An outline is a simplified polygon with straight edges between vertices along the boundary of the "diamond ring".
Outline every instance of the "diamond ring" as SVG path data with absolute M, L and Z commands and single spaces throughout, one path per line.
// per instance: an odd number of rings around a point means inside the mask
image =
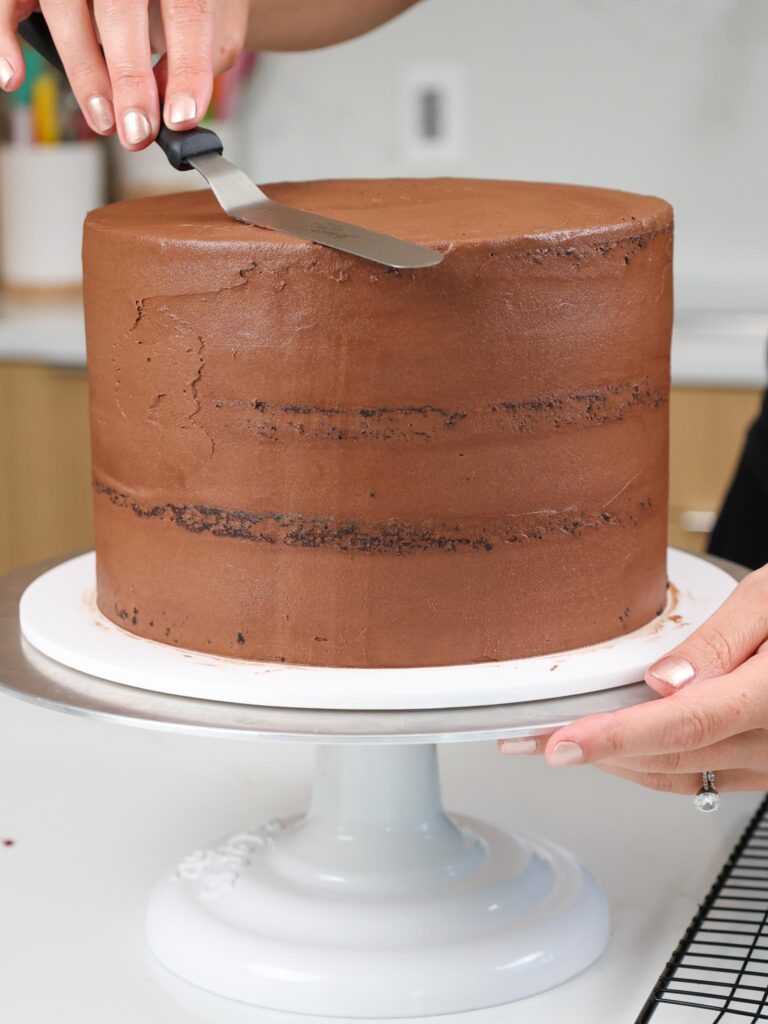
M 704 771 L 702 774 L 702 785 L 695 797 L 695 805 L 698 810 L 702 812 L 709 812 L 718 811 L 720 804 L 720 796 L 718 791 L 715 786 L 715 773 L 711 771 Z

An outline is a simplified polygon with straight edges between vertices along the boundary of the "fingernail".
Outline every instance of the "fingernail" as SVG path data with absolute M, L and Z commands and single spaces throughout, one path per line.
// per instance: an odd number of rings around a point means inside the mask
M 663 658 L 652 666 L 648 672 L 656 679 L 673 687 L 679 687 L 691 681 L 695 675 L 695 667 L 686 659 L 677 655 L 671 655 Z
M 554 766 L 568 766 L 578 764 L 582 762 L 584 757 L 582 748 L 578 743 L 570 741 L 564 741 L 557 744 L 548 759 L 550 764 Z
M 6 89 L 13 78 L 15 73 L 14 68 L 7 59 L 0 57 L 0 86 L 4 89 Z
M 167 101 L 165 117 L 166 123 L 170 125 L 188 122 L 196 119 L 197 113 L 197 106 L 194 98 L 187 95 L 176 95 Z
M 538 748 L 538 741 L 534 738 L 525 738 L 523 739 L 510 739 L 502 741 L 500 745 L 500 750 L 502 754 L 524 755 L 536 753 Z
M 149 120 L 145 114 L 139 110 L 132 109 L 125 112 L 122 116 L 123 131 L 125 139 L 130 145 L 136 145 L 146 140 L 151 135 L 151 126 Z
M 111 102 L 103 96 L 95 95 L 87 99 L 86 104 L 91 125 L 97 132 L 104 133 L 111 131 L 114 126 L 114 114 Z

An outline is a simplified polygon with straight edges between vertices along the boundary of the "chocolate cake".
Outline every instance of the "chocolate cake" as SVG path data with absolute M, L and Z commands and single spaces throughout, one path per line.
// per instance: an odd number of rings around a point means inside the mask
M 444 250 L 440 267 L 398 272 L 323 247 L 231 221 L 206 191 L 119 203 L 91 213 L 84 229 L 85 296 L 90 384 L 99 608 L 110 620 L 143 637 L 200 651 L 255 660 L 337 666 L 421 666 L 511 659 L 590 644 L 636 630 L 665 605 L 669 353 L 672 315 L 672 211 L 657 198 L 593 188 L 500 181 L 439 180 L 330 181 L 273 185 L 271 197 Z

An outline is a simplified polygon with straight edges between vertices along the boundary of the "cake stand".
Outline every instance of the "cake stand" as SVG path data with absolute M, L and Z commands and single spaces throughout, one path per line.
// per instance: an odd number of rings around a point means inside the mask
M 72 669 L 40 653 L 21 634 L 17 607 L 23 592 L 50 565 L 17 571 L 0 582 L 0 683 L 7 692 L 47 708 L 140 727 L 244 739 L 302 741 L 318 744 L 314 792 L 307 815 L 257 824 L 183 857 L 151 894 L 147 920 L 148 941 L 157 958 L 174 973 L 212 992 L 258 1006 L 317 1015 L 356 1017 L 411 1017 L 475 1009 L 514 1000 L 555 986 L 588 967 L 602 952 L 610 936 L 607 901 L 599 884 L 572 854 L 545 839 L 507 835 L 479 821 L 447 815 L 441 802 L 437 761 L 437 743 L 541 735 L 586 714 L 614 710 L 655 698 L 644 683 L 547 700 L 436 709 L 329 710 L 255 706 L 151 691 L 116 683 Z M 692 556 L 678 561 L 677 587 L 689 612 L 697 603 L 687 584 L 706 570 L 708 599 L 688 618 L 674 612 L 679 632 L 669 645 L 678 642 L 715 598 L 733 587 L 740 570 L 726 571 Z M 563 675 L 585 655 L 576 651 L 557 659 Z M 211 670 L 211 686 L 226 684 L 224 669 Z M 616 671 L 623 670 L 622 643 L 615 643 Z M 151 642 L 134 639 L 142 650 Z

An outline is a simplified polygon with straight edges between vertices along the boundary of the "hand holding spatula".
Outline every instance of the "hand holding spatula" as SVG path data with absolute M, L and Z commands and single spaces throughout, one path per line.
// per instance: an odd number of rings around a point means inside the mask
M 259 227 L 273 229 L 392 267 L 402 269 L 413 269 L 434 266 L 442 261 L 442 253 L 420 245 L 317 214 L 299 210 L 271 200 L 238 168 L 223 157 L 221 141 L 213 131 L 199 127 L 177 133 L 162 125 L 156 140 L 175 169 L 185 171 L 194 168 L 206 179 L 223 210 L 234 219 Z M 43 16 L 37 12 L 19 25 L 19 34 L 52 65 L 64 73 L 64 68 Z

